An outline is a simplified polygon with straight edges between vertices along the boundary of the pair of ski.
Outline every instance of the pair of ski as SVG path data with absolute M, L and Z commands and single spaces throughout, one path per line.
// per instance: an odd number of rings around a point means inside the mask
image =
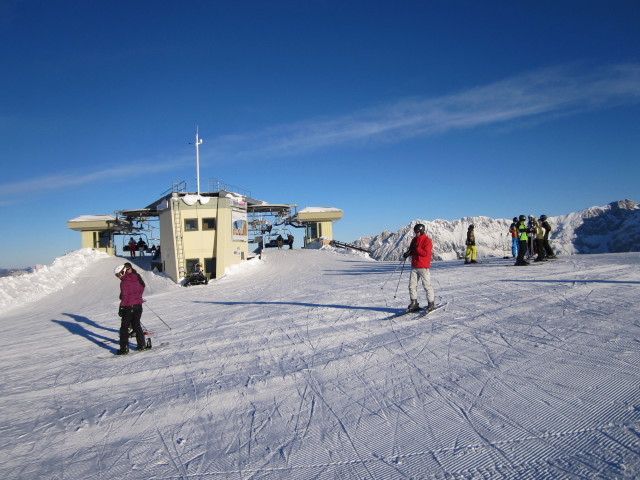
M 152 343 L 151 336 L 155 333 L 145 330 L 143 332 L 145 336 L 145 345 L 146 349 L 151 349 L 152 347 Z M 119 339 L 111 340 L 113 339 L 106 339 L 108 340 L 103 340 L 102 343 L 114 343 L 118 344 L 119 343 Z M 135 331 L 130 329 L 129 332 L 129 338 L 134 338 L 137 336 L 136 335 Z
M 118 358 L 129 357 L 133 355 L 136 356 L 141 353 L 143 353 L 151 350 L 151 351 L 168 346 L 170 342 L 163 342 L 158 345 L 153 346 L 152 348 L 148 347 L 143 350 L 139 350 L 135 349 L 131 350 L 126 354 L 125 355 L 121 355 L 113 354 L 115 355 L 110 355 L 110 358 Z
M 163 342 L 158 345 L 152 345 L 151 336 L 155 333 L 146 330 L 142 333 L 144 333 L 145 337 L 145 350 L 139 350 L 135 349 L 129 351 L 128 355 L 129 355 L 163 347 L 169 345 L 169 342 Z M 119 344 L 119 340 L 103 340 L 102 343 L 112 343 Z M 135 333 L 132 329 L 129 332 L 129 338 L 135 338 Z M 118 357 L 126 355 L 114 355 Z
M 447 304 L 440 304 L 430 311 L 426 307 L 422 307 L 416 310 L 404 310 L 393 315 L 387 318 L 386 320 L 392 320 L 398 318 L 403 317 L 410 314 L 418 314 L 411 319 L 416 320 L 426 316 L 444 307 Z
M 104 357 L 100 356 L 100 358 L 116 358 L 129 357 L 133 355 L 137 356 L 138 354 L 159 349 L 171 344 L 168 342 L 163 342 L 152 347 L 148 346 L 143 350 L 132 349 L 125 355 L 118 355 L 114 354 L 107 356 L 109 357 Z

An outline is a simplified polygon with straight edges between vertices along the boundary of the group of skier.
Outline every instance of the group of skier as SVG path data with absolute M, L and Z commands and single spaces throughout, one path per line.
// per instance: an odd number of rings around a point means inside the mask
M 549 241 L 551 228 L 546 215 L 542 215 L 537 220 L 532 214 L 528 219 L 523 214 L 518 217 L 514 217 L 510 229 L 513 240 L 512 247 L 512 253 L 516 260 L 515 266 L 530 265 L 526 259 L 527 253 L 529 258 L 536 255 L 535 262 L 545 262 L 550 258 L 556 258 Z M 414 227 L 414 236 L 407 251 L 403 255 L 404 260 L 411 257 L 411 269 L 409 286 L 410 302 L 406 312 L 412 312 L 420 309 L 417 291 L 418 281 L 421 282 L 427 296 L 428 304 L 426 308 L 428 313 L 436 308 L 435 297 L 430 278 L 430 265 L 432 257 L 432 242 L 425 232 L 425 226 L 417 223 Z M 476 259 L 477 253 L 475 235 L 475 226 L 470 224 L 467 231 L 465 258 L 465 264 L 473 264 L 478 263 Z
M 537 220 L 532 214 L 528 218 L 528 222 L 524 214 L 514 218 L 510 227 L 510 231 L 512 238 L 512 254 L 516 259 L 515 266 L 525 266 L 530 264 L 525 258 L 530 258 L 535 256 L 535 262 L 543 262 L 556 257 L 550 244 L 549 239 L 551 228 L 546 215 L 542 215 Z

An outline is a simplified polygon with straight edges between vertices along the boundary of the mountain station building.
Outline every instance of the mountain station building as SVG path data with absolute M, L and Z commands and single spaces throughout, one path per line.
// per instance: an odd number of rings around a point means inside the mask
M 214 180 L 209 182 L 208 192 L 188 192 L 184 182 L 176 183 L 156 201 L 143 209 L 118 211 L 113 215 L 83 215 L 68 221 L 66 227 L 81 233 L 82 248 L 92 248 L 113 255 L 126 255 L 128 241 L 135 236 L 140 238 L 153 229 L 150 222 L 158 222 L 160 254 L 152 262 L 152 266 L 163 272 L 176 282 L 180 282 L 188 275 L 200 268 L 209 280 L 222 276 L 227 268 L 260 254 L 263 248 L 275 247 L 279 236 L 286 242 L 293 229 L 304 229 L 304 248 L 315 242 L 328 243 L 333 239 L 333 223 L 342 218 L 342 210 L 331 207 L 308 207 L 298 211 L 296 204 L 271 204 L 251 198 L 250 193 Z M 143 243 L 148 247 L 148 240 Z

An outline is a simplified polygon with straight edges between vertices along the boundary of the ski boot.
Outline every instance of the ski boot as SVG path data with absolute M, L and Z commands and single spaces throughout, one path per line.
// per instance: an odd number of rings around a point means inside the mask
M 431 312 L 436 309 L 436 305 L 435 302 L 428 302 L 427 311 L 430 312 Z
M 413 312 L 419 310 L 420 308 L 419 304 L 417 300 L 411 300 L 411 302 L 409 306 L 407 308 L 407 312 Z
M 129 353 L 129 349 L 126 345 L 125 347 L 122 347 L 114 353 L 117 355 L 126 355 Z

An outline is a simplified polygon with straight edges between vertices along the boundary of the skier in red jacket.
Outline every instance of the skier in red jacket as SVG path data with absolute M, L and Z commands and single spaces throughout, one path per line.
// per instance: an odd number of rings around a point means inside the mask
M 414 237 L 411 242 L 409 249 L 403 256 L 406 260 L 410 255 L 412 268 L 410 276 L 409 290 L 411 302 L 406 311 L 417 311 L 420 307 L 417 298 L 417 289 L 418 279 L 420 279 L 427 295 L 428 303 L 427 310 L 431 311 L 435 309 L 435 297 L 430 278 L 430 264 L 432 256 L 432 242 L 425 232 L 425 226 L 422 224 L 416 224 L 414 228 Z
M 135 331 L 137 343 L 137 350 L 145 350 L 145 339 L 143 330 L 140 321 L 142 313 L 142 305 L 143 301 L 142 296 L 145 286 L 139 274 L 134 271 L 130 263 L 126 263 L 115 268 L 114 272 L 116 276 L 120 281 L 120 299 L 119 316 L 121 317 L 120 340 L 120 349 L 115 353 L 118 355 L 126 355 L 129 351 L 128 345 L 129 331 L 130 326 Z

